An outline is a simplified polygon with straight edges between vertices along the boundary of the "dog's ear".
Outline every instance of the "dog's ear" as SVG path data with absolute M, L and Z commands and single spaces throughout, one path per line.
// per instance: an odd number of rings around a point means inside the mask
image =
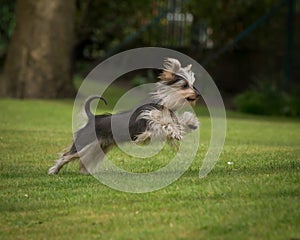
M 180 62 L 176 59 L 172 58 L 167 58 L 164 60 L 163 67 L 165 68 L 163 69 L 172 73 L 176 73 L 180 70 L 181 66 Z
M 192 65 L 193 64 L 190 64 L 185 67 L 184 68 L 187 72 L 191 71 Z
M 161 80 L 168 81 L 174 80 L 175 76 L 176 73 L 180 70 L 181 66 L 180 62 L 176 59 L 172 58 L 167 58 L 164 60 L 163 67 L 163 71 L 159 77 Z

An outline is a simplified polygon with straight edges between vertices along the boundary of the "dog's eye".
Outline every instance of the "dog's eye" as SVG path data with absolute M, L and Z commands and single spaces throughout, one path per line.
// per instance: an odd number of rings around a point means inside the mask
M 188 85 L 190 84 L 186 83 L 181 87 L 184 88 L 188 88 L 190 86 Z

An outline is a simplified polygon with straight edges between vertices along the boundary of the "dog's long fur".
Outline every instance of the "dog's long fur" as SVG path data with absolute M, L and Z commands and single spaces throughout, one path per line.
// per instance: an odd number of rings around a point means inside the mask
M 107 104 L 106 100 L 100 96 L 92 96 L 87 99 L 85 103 L 85 112 L 88 118 L 86 125 L 77 131 L 74 137 L 74 141 L 69 151 L 65 153 L 57 160 L 55 165 L 49 169 L 48 174 L 57 174 L 64 165 L 73 160 L 84 157 L 90 151 L 89 146 L 97 141 L 100 146 L 104 154 L 117 143 L 121 143 L 131 141 L 142 143 L 149 140 L 175 142 L 181 140 L 184 136 L 188 132 L 198 128 L 199 124 L 197 118 L 190 112 L 184 112 L 180 117 L 176 112 L 187 103 L 195 103 L 200 95 L 193 85 L 195 80 L 194 74 L 191 70 L 191 65 L 182 68 L 180 63 L 177 59 L 167 58 L 164 63 L 163 73 L 159 76 L 160 80 L 156 85 L 156 91 L 150 95 L 154 102 L 142 105 L 130 111 L 114 114 L 93 115 L 90 110 L 90 103 L 97 98 Z M 91 172 L 90 166 L 87 171 L 84 161 L 80 161 L 80 171 L 83 173 Z M 118 134 L 114 134 L 112 123 L 117 123 L 117 130 Z

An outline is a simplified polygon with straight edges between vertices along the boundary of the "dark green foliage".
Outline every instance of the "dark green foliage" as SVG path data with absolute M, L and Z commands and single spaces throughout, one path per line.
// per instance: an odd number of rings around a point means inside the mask
M 205 21 L 209 27 L 213 29 L 212 39 L 213 39 L 215 47 L 222 47 L 259 18 L 267 13 L 274 4 L 280 1 L 266 0 L 242 0 L 238 1 L 234 0 L 225 1 L 221 0 L 212 1 L 200 0 L 189 0 L 187 6 L 188 10 L 195 16 L 196 20 Z M 272 41 L 274 42 L 273 34 L 266 34 L 268 33 L 277 32 L 282 17 L 280 13 L 273 16 L 271 21 L 266 22 L 263 28 L 257 29 L 255 33 L 247 37 L 247 41 L 240 42 L 238 46 L 239 48 L 243 47 L 249 49 L 254 49 L 268 47 Z M 284 11 L 284 7 L 280 8 Z
M 77 0 L 77 39 L 76 44 L 77 49 L 84 58 L 91 59 L 96 59 L 105 56 L 106 52 L 117 47 L 124 38 L 129 35 L 132 34 L 147 22 L 152 15 L 152 1 L 141 0 L 139 1 L 132 0 L 128 1 L 95 1 Z
M 297 90 L 289 94 L 286 92 L 275 83 L 267 80 L 263 77 L 257 79 L 255 85 L 251 89 L 244 92 L 238 95 L 235 99 L 235 104 L 238 110 L 242 112 L 254 114 L 269 115 L 299 116 L 300 116 L 300 96 Z
M 139 75 L 139 74 L 134 77 L 131 81 L 132 82 L 130 82 L 133 87 L 140 86 L 144 84 L 151 83 L 155 78 L 153 71 L 149 70 L 148 71 L 146 76 Z
M 13 31 L 15 23 L 15 14 L 14 16 L 15 1 L 13 0 L 0 0 L 0 59 L 4 53 L 5 54 L 6 49 Z

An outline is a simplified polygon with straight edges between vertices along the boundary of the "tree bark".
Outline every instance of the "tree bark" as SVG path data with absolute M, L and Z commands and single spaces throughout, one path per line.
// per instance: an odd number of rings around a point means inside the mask
M 9 46 L 1 84 L 1 95 L 6 97 L 27 98 L 61 98 L 74 96 L 75 92 L 74 86 L 72 80 L 72 56 L 74 32 L 75 0 L 18 0 L 16 7 L 16 27 Z

